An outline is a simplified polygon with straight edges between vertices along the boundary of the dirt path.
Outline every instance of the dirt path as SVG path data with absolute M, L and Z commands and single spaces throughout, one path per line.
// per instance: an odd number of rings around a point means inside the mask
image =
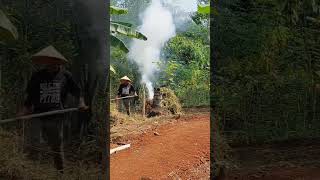
M 175 177 L 179 177 L 183 179 L 209 179 L 209 167 L 210 141 L 210 116 L 208 112 L 203 114 L 180 118 L 178 121 L 163 125 L 154 130 L 146 132 L 144 134 L 133 137 L 127 137 L 127 141 L 131 142 L 131 148 L 111 155 L 110 163 L 111 171 L 111 180 L 138 180 L 142 178 L 149 179 L 174 179 Z M 159 134 L 155 136 L 154 131 Z
M 314 140 L 296 140 L 289 142 L 285 142 L 274 144 L 264 145 L 249 147 L 234 147 L 234 157 L 239 164 L 237 169 L 229 170 L 225 179 L 230 180 L 238 179 L 239 180 L 278 180 L 320 180 L 320 139 Z

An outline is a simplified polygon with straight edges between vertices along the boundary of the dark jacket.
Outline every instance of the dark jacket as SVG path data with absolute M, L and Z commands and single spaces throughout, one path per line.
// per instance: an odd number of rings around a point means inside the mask
M 62 109 L 64 108 L 64 104 L 67 98 L 68 93 L 70 93 L 74 96 L 78 98 L 80 97 L 80 88 L 73 78 L 71 73 L 65 70 L 61 70 L 55 74 L 51 74 L 45 70 L 40 71 L 33 74 L 31 79 L 28 84 L 26 92 L 27 92 L 27 98 L 24 104 L 28 107 L 34 106 L 34 112 L 43 112 Z
M 125 84 L 120 84 L 119 88 L 118 89 L 118 93 L 117 95 L 121 97 L 125 97 L 130 95 L 134 93 L 135 91 L 135 90 L 132 84 L 124 85 Z

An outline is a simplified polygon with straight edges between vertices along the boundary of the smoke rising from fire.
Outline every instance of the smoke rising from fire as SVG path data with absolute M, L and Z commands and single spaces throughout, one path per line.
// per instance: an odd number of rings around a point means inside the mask
M 157 63 L 160 61 L 161 51 L 167 41 L 176 35 L 176 29 L 175 18 L 177 13 L 173 7 L 180 7 L 180 11 L 189 12 L 195 11 L 197 6 L 197 0 L 152 0 L 150 4 L 146 9 L 140 16 L 142 24 L 138 29 L 140 32 L 147 36 L 148 40 L 144 41 L 135 39 L 131 42 L 130 46 L 129 59 L 134 60 L 137 64 L 142 75 L 141 83 L 145 83 L 148 90 L 149 98 L 152 99 L 154 94 L 152 82 L 156 79 L 154 75 L 158 68 Z

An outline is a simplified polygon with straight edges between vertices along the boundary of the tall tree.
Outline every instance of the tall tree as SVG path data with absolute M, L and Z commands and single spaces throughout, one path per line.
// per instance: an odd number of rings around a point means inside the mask
M 74 17 L 76 17 L 78 37 L 80 41 L 78 60 L 74 64 L 75 73 L 79 81 L 83 77 L 88 77 L 86 82 L 81 83 L 87 85 L 87 88 L 84 87 L 86 96 L 86 102 L 91 108 L 91 116 L 84 116 L 79 119 L 81 121 L 88 121 L 88 118 L 95 123 L 99 130 L 97 134 L 99 158 L 102 165 L 102 179 L 110 179 L 106 176 L 109 174 L 108 158 L 109 160 L 109 133 L 110 125 L 108 120 L 109 114 L 109 103 L 107 103 L 109 98 L 109 88 L 107 88 L 109 83 L 109 51 L 110 39 L 108 35 L 109 29 L 106 22 L 109 22 L 109 13 L 106 13 L 106 9 L 109 9 L 109 4 L 98 0 L 91 1 L 81 0 L 74 0 Z M 84 69 L 88 70 L 84 73 L 80 71 Z M 82 79 L 83 82 L 86 79 Z

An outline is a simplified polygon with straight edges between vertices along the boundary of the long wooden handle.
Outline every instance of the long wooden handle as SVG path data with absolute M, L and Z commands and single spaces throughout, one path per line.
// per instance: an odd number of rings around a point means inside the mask
M 137 97 L 139 96 L 128 96 L 119 98 L 111 99 L 109 100 L 112 101 L 123 99 L 132 98 Z
M 51 115 L 58 114 L 60 114 L 68 112 L 76 111 L 79 109 L 77 108 L 67 108 L 69 109 L 58 110 L 46 112 L 41 113 L 33 114 L 22 116 L 17 117 L 13 118 L 6 119 L 2 120 L 0 120 L 0 124 L 11 122 L 18 120 L 34 118 L 39 117 Z

